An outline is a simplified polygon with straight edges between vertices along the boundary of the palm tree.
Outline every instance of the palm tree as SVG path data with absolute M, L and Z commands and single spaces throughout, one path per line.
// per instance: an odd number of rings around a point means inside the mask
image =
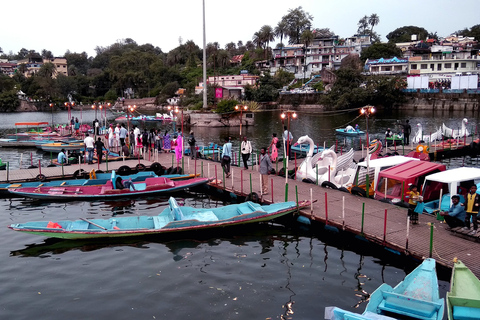
M 364 34 L 368 27 L 368 16 L 365 15 L 365 16 L 360 19 L 357 25 L 358 25 L 358 30 L 356 31 L 360 34 Z
M 304 60 L 304 79 L 305 77 L 306 66 L 307 54 L 307 49 L 313 41 L 314 37 L 314 35 L 311 30 L 307 29 L 302 32 L 300 39 L 301 41 L 304 45 L 304 53 L 305 51 Z
M 287 34 L 288 30 L 286 22 L 282 20 L 278 24 L 275 28 L 274 31 L 274 33 L 276 37 L 280 37 L 280 43 L 282 44 L 281 48 L 283 49 L 283 38 L 288 35 Z
M 257 48 L 262 47 L 263 47 L 263 41 L 262 36 L 260 32 L 255 32 L 252 39 L 253 41 L 253 43 Z
M 378 24 L 380 20 L 378 15 L 374 13 L 373 14 L 372 13 L 368 19 L 368 22 L 371 26 L 371 30 L 370 30 L 373 35 L 373 27 L 377 25 L 379 25 Z
M 262 38 L 263 43 L 265 47 L 264 46 L 265 52 L 265 59 L 268 59 L 267 54 L 269 42 L 274 40 L 275 38 L 275 36 L 272 27 L 268 25 L 264 25 L 260 30 L 260 34 Z

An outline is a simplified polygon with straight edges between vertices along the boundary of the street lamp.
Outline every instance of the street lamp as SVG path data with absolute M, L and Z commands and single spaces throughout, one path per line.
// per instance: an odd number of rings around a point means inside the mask
M 248 106 L 246 105 L 236 105 L 235 108 L 236 111 L 240 111 L 240 138 L 242 135 L 242 123 L 243 119 L 242 114 L 243 110 L 247 111 L 248 110 Z
M 136 105 L 128 105 L 127 110 L 127 129 L 129 134 L 130 132 L 130 114 L 134 114 L 133 113 L 137 107 Z
M 288 201 L 288 162 L 290 150 L 291 149 L 290 142 L 290 119 L 296 119 L 298 114 L 294 111 L 288 110 L 281 113 L 282 124 L 285 119 L 287 119 L 287 132 L 286 141 L 286 145 L 284 140 L 284 147 L 285 163 L 284 167 L 285 175 L 285 201 Z
M 372 106 L 368 105 L 360 109 L 360 113 L 366 117 L 366 135 L 367 153 L 366 160 L 367 164 L 366 181 L 366 196 L 368 199 L 370 190 L 369 171 L 369 160 L 370 156 L 369 151 L 369 143 L 370 145 L 369 137 L 368 122 L 369 116 L 375 113 L 375 108 Z
M 52 117 L 51 123 L 52 133 L 53 131 L 53 109 L 54 105 L 55 104 L 51 103 L 49 105 L 51 109 L 51 119 Z

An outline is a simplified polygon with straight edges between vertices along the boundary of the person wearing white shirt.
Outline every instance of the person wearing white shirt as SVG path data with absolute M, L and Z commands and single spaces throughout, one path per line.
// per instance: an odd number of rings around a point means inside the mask
M 136 126 L 134 128 L 133 135 L 134 133 L 134 138 L 135 146 L 139 145 L 138 144 L 138 137 L 141 133 L 140 129 Z
M 293 138 L 293 137 L 290 131 L 287 130 L 287 126 L 284 126 L 284 131 L 283 136 L 285 147 L 285 152 L 288 157 L 291 158 L 291 146 Z
M 91 164 L 93 163 L 93 158 L 94 144 L 94 140 L 92 137 L 91 138 L 87 132 L 85 139 L 84 140 L 85 147 L 87 152 L 88 152 L 87 159 L 88 163 Z
M 115 134 L 114 133 L 113 124 L 110 124 L 108 131 L 108 147 L 111 148 L 113 147 L 114 143 Z
M 248 170 L 248 162 L 250 155 L 251 154 L 253 150 L 251 144 L 250 140 L 249 142 L 246 136 L 244 136 L 241 145 L 241 150 L 242 158 L 244 165 L 245 170 Z
M 117 149 L 120 144 L 120 124 L 117 124 L 114 130 L 115 138 L 115 147 L 116 145 Z

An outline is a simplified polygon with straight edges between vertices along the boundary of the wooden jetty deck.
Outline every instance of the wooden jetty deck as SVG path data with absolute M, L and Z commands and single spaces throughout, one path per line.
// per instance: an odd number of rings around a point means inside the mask
M 480 255 L 475 252 L 480 248 L 478 242 L 471 240 L 480 240 L 476 237 L 460 237 L 455 235 L 447 229 L 447 225 L 436 220 L 434 216 L 424 214 L 419 216 L 419 224 L 407 226 L 407 209 L 371 199 L 355 196 L 341 191 L 323 188 L 316 185 L 288 179 L 288 201 L 295 201 L 297 196 L 299 200 L 316 200 L 312 207 L 301 211 L 300 215 L 324 225 L 327 230 L 334 228 L 360 236 L 371 242 L 397 252 L 420 259 L 424 257 L 429 257 L 430 251 L 439 264 L 449 267 L 453 266 L 453 258 L 457 257 L 465 263 L 476 275 L 480 277 Z M 225 180 L 220 163 L 202 159 L 194 161 L 187 157 L 184 160 L 184 173 L 196 173 L 211 177 L 216 177 L 216 181 L 210 184 L 215 187 L 238 194 L 247 195 L 252 191 L 261 194 L 260 176 L 256 167 L 245 170 L 236 166 L 232 166 L 230 178 Z M 9 181 L 17 180 L 35 179 L 40 173 L 48 177 L 62 177 L 62 167 L 45 168 L 10 170 L 9 175 Z M 280 202 L 285 201 L 285 178 L 270 174 L 268 194 L 261 196 L 264 202 Z M 148 167 L 155 161 L 167 167 L 171 166 L 173 159 L 171 154 L 160 153 L 156 159 L 146 160 L 131 160 L 108 162 L 108 170 L 114 170 L 124 165 L 134 167 L 140 163 Z M 86 171 L 93 169 L 107 171 L 107 164 L 103 162 L 100 166 L 93 164 L 71 165 L 63 167 L 63 175 L 71 175 L 77 170 L 82 169 Z M 6 182 L 6 171 L 0 171 L 0 182 Z M 289 169 L 294 169 L 294 162 L 290 160 Z M 361 157 L 361 153 L 357 153 L 356 158 Z M 433 240 L 431 248 L 430 243 L 431 236 Z M 362 218 L 362 210 L 364 206 L 364 215 Z

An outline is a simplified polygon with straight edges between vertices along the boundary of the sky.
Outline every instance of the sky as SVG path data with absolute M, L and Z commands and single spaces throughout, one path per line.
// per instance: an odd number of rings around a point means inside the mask
M 95 47 L 107 47 L 123 39 L 130 38 L 140 45 L 149 43 L 166 53 L 190 39 L 203 49 L 203 0 L 164 0 L 150 1 L 140 0 L 134 1 L 84 0 L 80 2 L 53 0 L 41 3 L 31 0 L 24 0 L 19 10 L 8 10 L 8 14 L 2 14 L 0 21 L 0 47 L 6 53 L 16 53 L 21 49 L 34 50 L 40 53 L 43 49 L 50 50 L 54 56 L 61 57 L 67 51 L 80 53 L 85 51 L 89 56 L 95 56 Z M 270 25 L 273 29 L 289 10 L 300 6 L 313 16 L 312 28 L 328 28 L 340 37 L 350 37 L 356 33 L 359 21 L 363 16 L 375 13 L 380 17 L 380 23 L 373 28 L 381 37 L 382 41 L 386 41 L 386 34 L 398 28 L 411 25 L 425 28 L 428 32 L 437 32 L 437 36 L 444 37 L 456 31 L 479 24 L 480 0 L 405 0 L 401 1 L 381 0 L 277 0 L 273 1 L 257 0 L 205 0 L 206 42 L 218 42 L 223 49 L 228 42 L 237 43 L 240 39 L 245 44 L 264 25 Z M 274 47 L 280 41 L 277 38 L 271 46 Z

